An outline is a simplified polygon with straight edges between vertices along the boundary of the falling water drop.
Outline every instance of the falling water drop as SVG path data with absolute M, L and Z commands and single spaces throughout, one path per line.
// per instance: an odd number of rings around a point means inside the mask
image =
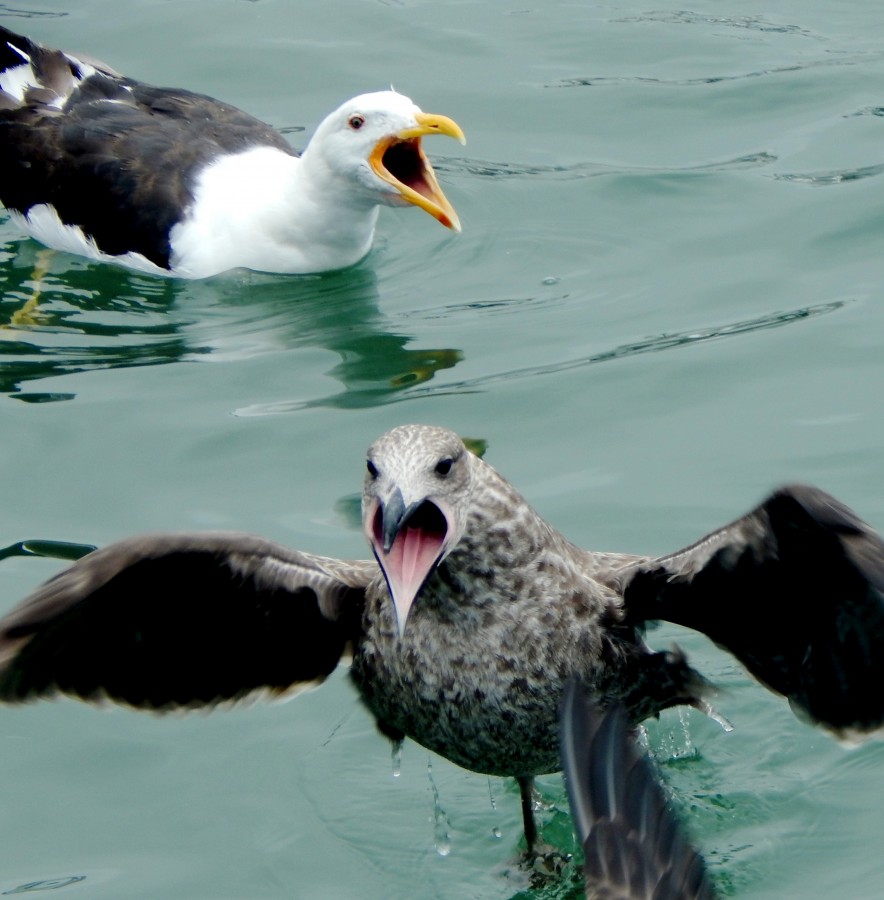
M 492 783 L 490 777 L 487 780 L 488 791 L 489 795 L 489 799 L 492 810 L 497 811 L 496 800 L 493 791 Z
M 442 825 L 437 821 L 435 832 L 435 847 L 436 851 L 440 857 L 447 857 L 451 851 L 451 845 L 450 836 L 447 830 L 447 818 Z
M 703 713 L 718 724 L 727 734 L 735 730 L 733 724 L 713 707 L 704 701 L 698 707 Z
M 676 752 L 675 756 L 689 757 L 696 754 L 696 749 L 693 743 L 690 731 L 690 725 L 688 713 L 684 707 L 678 707 L 678 715 L 682 730 L 683 743 L 683 747 L 680 752 Z
M 393 743 L 391 756 L 392 768 L 392 776 L 395 778 L 399 778 L 401 774 L 402 742 L 398 741 Z
M 434 826 L 434 846 L 439 856 L 445 857 L 450 854 L 452 847 L 449 829 L 450 825 L 447 815 L 442 808 L 439 793 L 432 774 L 432 764 L 428 759 L 427 772 L 433 794 L 434 810 L 433 816 Z
M 490 777 L 487 778 L 488 793 L 491 809 L 496 812 L 497 810 L 497 805 L 493 790 L 492 782 Z M 496 825 L 491 828 L 492 836 L 496 839 L 500 839 L 502 835 L 501 829 Z

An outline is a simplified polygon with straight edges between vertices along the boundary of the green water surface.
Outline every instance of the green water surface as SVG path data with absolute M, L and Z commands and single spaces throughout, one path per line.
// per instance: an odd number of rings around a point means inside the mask
M 47 43 L 96 56 L 135 77 L 212 93 L 282 127 L 300 147 L 319 118 L 351 95 L 393 85 L 427 110 L 452 116 L 469 136 L 466 148 L 439 138 L 425 143 L 464 228 L 456 237 L 419 211 L 382 210 L 376 249 L 357 269 L 316 279 L 235 273 L 198 283 L 170 282 L 41 252 L 8 222 L 0 221 L 0 547 L 36 538 L 100 545 L 141 530 L 247 529 L 308 551 L 347 557 L 368 553 L 353 516 L 366 445 L 386 428 L 407 421 L 437 422 L 488 443 L 487 457 L 568 537 L 586 547 L 656 553 L 674 550 L 743 512 L 779 483 L 810 480 L 835 494 L 884 530 L 884 353 L 884 11 L 873 2 L 557 2 L 346 0 L 339 2 L 30 0 L 0 7 L 0 23 Z M 574 876 L 530 892 L 509 868 L 521 838 L 518 793 L 505 781 L 467 773 L 407 743 L 397 778 L 387 745 L 356 700 L 342 669 L 321 689 L 283 705 L 167 719 L 64 702 L 0 711 L 0 894 L 43 893 L 89 898 L 579 898 Z M 704 638 L 666 626 L 649 635 L 656 647 L 678 642 L 723 690 L 716 705 L 736 726 L 730 735 L 697 714 L 673 712 L 649 728 L 649 744 L 723 895 L 748 899 L 884 896 L 884 749 L 874 741 L 850 751 L 803 723 Z M 0 597 L 5 611 L 64 563 L 12 555 L 0 562 Z M 568 807 L 559 777 L 543 779 L 548 838 L 570 847 Z

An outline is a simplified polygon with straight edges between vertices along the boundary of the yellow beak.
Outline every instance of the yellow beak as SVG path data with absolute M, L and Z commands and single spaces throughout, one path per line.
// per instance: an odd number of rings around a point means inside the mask
M 383 180 L 396 188 L 405 200 L 423 209 L 447 227 L 458 233 L 461 229 L 459 219 L 455 211 L 439 187 L 434 171 L 422 149 L 421 138 L 426 134 L 444 134 L 455 138 L 463 145 L 466 141 L 460 127 L 448 117 L 418 112 L 416 116 L 417 126 L 384 138 L 377 144 L 369 157 L 369 162 L 374 172 Z

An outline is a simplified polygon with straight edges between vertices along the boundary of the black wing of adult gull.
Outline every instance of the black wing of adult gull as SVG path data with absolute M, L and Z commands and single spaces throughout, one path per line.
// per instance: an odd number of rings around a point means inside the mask
M 518 778 L 529 854 L 537 841 L 531 798 L 533 776 L 559 770 L 558 702 L 569 679 L 579 678 L 603 705 L 618 702 L 634 722 L 681 703 L 705 709 L 708 684 L 677 650 L 653 652 L 642 637 L 645 621 L 666 618 L 699 629 L 735 654 L 755 675 L 808 716 L 841 736 L 859 736 L 884 726 L 884 697 L 878 689 L 884 671 L 884 541 L 845 507 L 818 489 L 799 486 L 778 491 L 751 513 L 679 553 L 660 558 L 581 550 L 544 521 L 500 474 L 468 450 L 457 434 L 441 427 L 413 425 L 394 428 L 368 449 L 362 499 L 364 532 L 376 560 L 342 561 L 310 556 L 246 535 L 164 535 L 126 540 L 90 554 L 51 580 L 0 621 L 0 699 L 16 702 L 60 692 L 91 700 L 107 697 L 154 710 L 234 701 L 264 688 L 273 694 L 323 679 L 352 646 L 351 679 L 383 733 L 396 740 L 406 736 L 472 771 Z
M 418 206 L 455 231 L 460 229 L 458 217 L 441 190 L 420 142 L 428 134 L 446 134 L 464 142 L 462 130 L 448 117 L 424 113 L 410 99 L 392 90 L 360 95 L 348 101 L 324 119 L 300 157 L 279 132 L 243 111 L 207 96 L 180 89 L 154 87 L 120 75 L 103 64 L 38 44 L 0 27 L 0 201 L 25 232 L 51 247 L 157 274 L 199 279 L 238 267 L 278 273 L 312 273 L 352 266 L 365 256 L 371 247 L 379 206 Z
M 714 896 L 702 858 L 687 841 L 648 759 L 636 748 L 626 714 L 617 703 L 603 710 L 575 679 L 567 684 L 560 711 L 561 760 L 577 835 L 583 848 L 586 897 L 590 900 L 711 900 Z

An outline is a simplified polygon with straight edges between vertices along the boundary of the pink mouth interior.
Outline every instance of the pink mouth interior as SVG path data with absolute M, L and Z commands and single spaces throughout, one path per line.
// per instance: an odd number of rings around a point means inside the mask
M 401 182 L 419 193 L 428 199 L 434 200 L 434 192 L 425 175 L 426 169 L 420 150 L 420 138 L 406 141 L 398 141 L 392 144 L 385 152 L 383 156 L 383 163 L 388 172 Z
M 434 504 L 425 501 L 409 518 L 401 528 L 389 552 L 384 555 L 383 564 L 393 592 L 409 603 L 420 588 L 441 554 L 447 532 L 447 523 L 443 514 Z M 374 523 L 376 546 L 383 547 L 380 509 Z

